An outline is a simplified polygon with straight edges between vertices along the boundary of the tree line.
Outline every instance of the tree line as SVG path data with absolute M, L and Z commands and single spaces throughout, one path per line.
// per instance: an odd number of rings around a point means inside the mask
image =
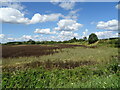
M 62 41 L 35 41 L 31 39 L 27 41 L 19 42 L 20 41 L 10 42 L 5 43 L 2 45 L 20 45 L 25 44 L 29 45 L 34 44 L 55 44 L 64 43 L 68 43 L 81 42 L 89 42 L 87 43 L 92 44 L 98 41 L 99 40 L 97 35 L 95 33 L 91 33 L 93 34 L 90 34 L 88 38 L 86 37 L 81 38 L 83 39 L 77 39 L 75 36 L 73 39 Z M 117 38 L 109 38 L 109 40 L 115 39 Z M 114 42 L 117 43 L 119 44 L 119 42 Z

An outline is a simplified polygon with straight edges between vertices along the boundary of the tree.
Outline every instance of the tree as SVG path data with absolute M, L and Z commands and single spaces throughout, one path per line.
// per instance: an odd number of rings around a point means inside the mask
M 74 38 L 68 41 L 69 43 L 76 42 L 78 41 L 75 36 Z
M 87 37 L 83 37 L 83 40 L 86 41 L 87 39 Z
M 35 44 L 35 40 L 34 42 L 31 38 L 30 40 L 26 42 L 29 44 Z
M 76 41 L 77 41 L 76 37 L 74 37 L 73 40 Z
M 81 42 L 85 41 L 82 39 L 77 40 L 80 42 Z
M 98 38 L 96 34 L 92 33 L 91 35 L 90 33 L 88 40 L 89 44 L 90 44 L 94 43 L 98 41 Z

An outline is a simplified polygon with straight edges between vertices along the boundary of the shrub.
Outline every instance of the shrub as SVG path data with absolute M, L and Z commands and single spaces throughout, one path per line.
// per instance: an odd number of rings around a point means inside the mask
M 91 35 L 90 33 L 88 40 L 89 44 L 90 44 L 94 43 L 98 41 L 98 38 L 96 34 L 92 33 Z

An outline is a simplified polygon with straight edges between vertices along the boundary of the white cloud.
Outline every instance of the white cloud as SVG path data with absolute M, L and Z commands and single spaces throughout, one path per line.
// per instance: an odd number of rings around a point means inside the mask
M 7 36 L 9 35 L 0 34 L 0 42 L 3 43 L 9 42 L 20 41 L 28 41 L 30 39 L 37 41 L 41 41 L 49 39 L 45 37 L 42 36 L 44 35 L 24 35 L 20 37 L 16 38 L 10 37 Z
M 79 34 L 77 33 L 75 33 L 71 31 L 62 31 L 59 33 L 57 33 L 57 36 L 50 36 L 52 37 L 48 38 L 56 41 L 60 41 L 69 40 L 75 37 L 78 38 L 79 38 Z
M 7 35 L 1 34 L 0 35 L 0 43 L 12 42 L 15 41 L 15 38 L 7 37 Z
M 53 36 L 45 37 L 41 37 L 41 40 L 43 40 L 47 41 L 45 40 L 49 41 L 53 40 L 54 41 L 60 41 L 69 40 L 73 38 L 73 37 L 77 37 L 75 38 L 79 37 L 78 33 L 74 33 L 70 31 L 62 31 L 59 33 L 54 33 L 57 35 Z M 43 29 L 42 32 L 39 33 L 48 34 L 52 34 L 50 33 L 55 34 L 51 32 L 50 32 L 48 28 L 48 32 L 46 29 L 43 33 Z
M 49 28 L 45 29 L 37 29 L 33 32 L 35 33 L 46 34 L 56 34 L 56 32 L 55 31 L 51 32 Z
M 61 31 L 59 35 L 66 36 L 77 37 L 78 35 L 78 33 L 74 33 L 69 31 Z
M 40 13 L 34 14 L 34 15 L 31 20 L 27 18 L 25 18 L 23 13 L 20 11 L 16 9 L 10 8 L 0 8 L 0 21 L 6 23 L 21 24 L 33 24 L 45 22 L 50 21 L 55 21 L 59 19 L 59 17 L 63 16 L 60 14 L 55 14 L 43 15 L 38 14 Z
M 19 10 L 23 10 L 24 8 L 25 7 L 18 3 L 15 4 L 11 4 L 7 7 L 14 8 Z
M 97 30 L 98 29 L 111 30 L 118 30 L 119 26 L 118 28 L 118 20 L 111 20 L 106 22 L 102 21 L 98 22 L 97 26 Z
M 78 19 L 79 14 L 76 13 L 80 10 L 78 9 L 76 10 L 71 10 L 67 16 L 63 16 L 63 18 L 67 19 L 71 19 L 76 20 Z
M 22 37 L 16 38 L 16 41 L 27 41 L 31 39 L 35 41 L 41 41 L 44 37 L 41 35 L 23 35 Z
M 6 38 L 10 41 L 14 41 L 16 39 L 12 38 Z
M 0 21 L 2 22 L 9 23 L 22 24 L 27 24 L 29 21 L 29 19 L 24 17 L 24 14 L 19 11 L 19 10 L 11 8 L 0 8 Z
M 75 2 L 61 2 L 59 5 L 60 7 L 66 10 L 69 10 L 74 8 L 75 4 Z
M 75 31 L 80 29 L 83 25 L 79 23 L 78 24 L 75 20 L 69 19 L 63 19 L 61 20 L 57 23 L 58 27 L 55 27 L 54 30 L 61 31 Z
M 30 35 L 23 35 L 22 38 L 23 39 L 27 40 L 32 39 L 32 36 Z
M 75 0 L 71 0 L 73 1 L 69 0 L 65 1 L 67 0 L 51 0 L 51 4 L 52 3 L 59 6 L 64 9 L 66 10 L 70 10 L 74 8 L 75 4 Z
M 120 4 L 117 4 L 115 7 L 118 9 L 120 9 Z
M 6 36 L 4 34 L 0 34 L 0 39 L 2 39 Z
M 15 2 L 17 0 L 1 0 L 0 2 L 3 2 L 1 3 L 6 2 Z
M 95 33 L 98 37 L 99 38 L 101 39 L 106 38 L 118 37 L 118 33 L 113 33 L 113 31 L 104 31 L 102 32 L 95 32 Z
M 62 0 L 50 0 L 50 2 L 56 5 L 57 4 Z
M 39 35 L 35 35 L 34 38 L 39 38 L 40 36 Z
M 18 10 L 22 10 L 26 7 L 20 4 L 22 3 L 18 2 L 3 2 L 5 3 L 0 3 L 1 6 L 9 8 L 13 8 Z
M 42 23 L 41 22 L 53 21 L 57 21 L 59 18 L 59 17 L 63 16 L 60 14 L 56 14 L 44 15 L 40 15 L 38 12 L 36 15 L 35 13 L 30 22 L 30 24 L 40 23 L 38 22 Z

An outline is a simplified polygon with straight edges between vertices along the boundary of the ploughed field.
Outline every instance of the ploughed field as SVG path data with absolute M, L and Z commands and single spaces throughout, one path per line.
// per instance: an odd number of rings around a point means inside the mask
M 76 45 L 62 44 L 58 44 L 54 45 L 6 45 L 2 46 L 2 57 L 5 58 L 21 57 L 36 56 L 48 55 L 51 54 L 58 53 L 58 51 L 62 51 L 63 48 L 69 48 L 80 47 L 91 48 L 95 48 L 93 47 L 89 47 L 82 45 Z

